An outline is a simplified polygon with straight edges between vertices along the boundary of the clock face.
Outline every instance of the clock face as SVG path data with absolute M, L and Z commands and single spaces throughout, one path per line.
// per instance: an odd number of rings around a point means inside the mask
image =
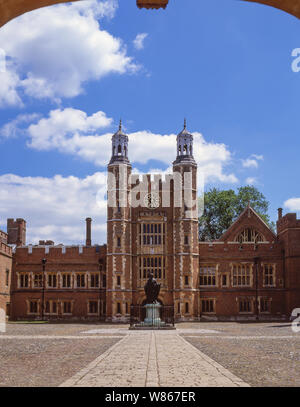
M 147 194 L 144 199 L 144 205 L 150 209 L 155 209 L 159 207 L 160 205 L 160 198 L 158 193 L 150 193 L 152 194 Z

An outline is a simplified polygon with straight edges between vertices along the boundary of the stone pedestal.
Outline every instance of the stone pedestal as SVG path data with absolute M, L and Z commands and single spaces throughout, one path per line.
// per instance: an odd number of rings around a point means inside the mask
M 144 319 L 144 323 L 145 325 L 154 326 L 161 325 L 162 323 L 160 316 L 160 312 L 161 306 L 159 303 L 154 303 L 152 304 L 147 304 L 145 305 L 146 311 L 146 318 Z

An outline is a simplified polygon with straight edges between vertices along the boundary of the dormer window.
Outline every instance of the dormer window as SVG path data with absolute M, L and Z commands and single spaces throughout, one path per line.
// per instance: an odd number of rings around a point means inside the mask
M 245 228 L 243 231 L 238 234 L 235 240 L 237 242 L 241 244 L 244 243 L 258 243 L 265 242 L 266 240 L 264 236 L 259 232 L 255 229 L 251 228 Z

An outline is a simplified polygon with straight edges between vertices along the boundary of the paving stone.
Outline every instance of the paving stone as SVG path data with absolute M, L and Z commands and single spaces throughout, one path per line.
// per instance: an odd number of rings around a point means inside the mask
M 111 386 L 113 382 L 114 387 L 142 386 L 151 387 L 164 386 L 173 387 L 182 386 L 186 387 L 205 386 L 213 386 L 234 387 L 247 386 L 247 384 L 198 350 L 176 333 L 168 334 L 152 331 L 146 331 L 128 335 L 103 354 L 84 369 L 68 380 L 62 383 L 61 387 L 80 387 L 84 386 L 88 387 Z M 133 380 L 136 376 L 139 380 Z

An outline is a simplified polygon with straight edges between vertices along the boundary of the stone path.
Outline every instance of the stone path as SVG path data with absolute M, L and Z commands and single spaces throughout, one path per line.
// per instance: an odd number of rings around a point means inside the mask
M 106 387 L 155 387 L 159 386 L 202 387 L 214 386 L 229 387 L 244 387 L 248 385 L 229 371 L 201 352 L 176 333 L 169 333 L 157 331 L 132 332 L 126 336 L 74 376 L 60 385 L 62 387 Z

